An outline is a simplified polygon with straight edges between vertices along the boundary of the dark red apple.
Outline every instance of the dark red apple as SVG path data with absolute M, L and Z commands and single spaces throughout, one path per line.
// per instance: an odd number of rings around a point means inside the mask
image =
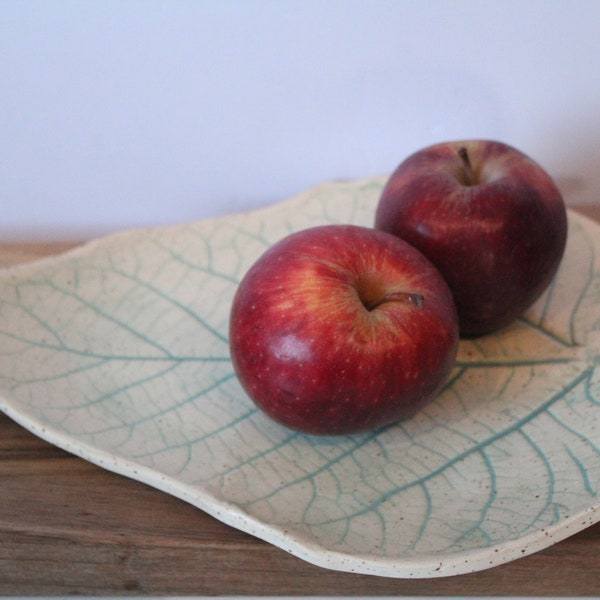
M 458 344 L 458 324 L 452 295 L 441 275 L 422 254 L 395 236 L 369 228 L 350 225 L 325 225 L 291 234 L 267 250 L 248 271 L 238 288 L 230 313 L 230 351 L 235 371 L 243 387 L 256 404 L 275 420 L 292 429 L 307 433 L 328 435 L 353 433 L 372 429 L 410 417 L 436 395 L 445 382 L 454 363 Z
M 392 174 L 383 191 L 376 211 L 375 228 L 399 236 L 420 250 L 442 273 L 454 295 L 458 313 L 461 336 L 477 336 L 497 330 L 511 323 L 535 302 L 552 281 L 563 255 L 567 234 L 567 218 L 565 204 L 554 182 L 542 167 L 517 149 L 497 141 L 472 140 L 442 143 L 425 148 L 408 157 Z

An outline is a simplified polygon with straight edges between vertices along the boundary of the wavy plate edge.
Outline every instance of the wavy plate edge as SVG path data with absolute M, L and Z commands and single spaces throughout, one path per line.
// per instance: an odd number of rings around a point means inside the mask
M 237 506 L 226 503 L 197 488 L 184 484 L 156 470 L 71 438 L 58 430 L 20 411 L 17 403 L 13 404 L 7 394 L 0 390 L 0 409 L 11 419 L 38 437 L 69 453 L 108 471 L 137 481 L 185 501 L 227 525 L 267 542 L 311 564 L 333 570 L 396 578 L 430 578 L 465 574 L 492 568 L 538 552 L 600 522 L 600 502 L 562 519 L 553 525 L 517 539 L 489 547 L 443 555 L 432 554 L 410 559 L 404 559 L 347 554 L 324 549 L 311 539 L 298 537 L 253 517 Z M 181 223 L 163 226 L 129 229 L 112 233 L 93 239 L 60 254 L 1 269 L 0 273 L 5 273 L 9 276 L 25 275 L 29 270 L 36 270 L 48 264 L 71 260 L 79 255 L 90 254 L 117 239 L 144 237 L 153 231 L 181 227 Z M 280 202 L 246 212 L 203 219 L 197 223 L 207 223 L 235 217 L 240 218 L 279 209 L 283 210 L 305 200 L 308 195 L 320 189 L 338 185 L 380 183 L 384 180 L 380 176 L 363 179 L 324 183 Z M 568 209 L 569 218 L 580 222 L 585 228 L 600 231 L 600 226 L 592 219 Z
M 10 418 L 41 439 L 100 468 L 134 480 L 171 495 L 194 506 L 225 524 L 271 544 L 290 554 L 317 566 L 333 570 L 395 578 L 431 578 L 467 574 L 498 566 L 538 552 L 600 522 L 600 503 L 565 518 L 554 525 L 524 537 L 487 548 L 440 556 L 434 554 L 415 559 L 374 558 L 367 556 L 344 554 L 323 549 L 309 539 L 300 539 L 258 520 L 235 507 L 217 500 L 198 489 L 184 484 L 155 470 L 80 442 L 73 443 L 67 436 L 35 419 L 23 415 L 0 394 L 0 409 Z

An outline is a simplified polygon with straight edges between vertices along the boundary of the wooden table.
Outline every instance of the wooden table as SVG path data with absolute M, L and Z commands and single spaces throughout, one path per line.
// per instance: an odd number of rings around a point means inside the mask
M 116 595 L 137 594 L 162 595 L 398 595 L 581 596 L 600 595 L 600 523 L 544 551 L 492 569 L 471 574 L 427 580 L 392 579 L 330 571 L 308 564 L 273 546 L 223 524 L 190 505 L 140 483 L 100 469 L 41 440 L 0 413 L 0 595 Z M 74 244 L 62 243 L 32 244 L 0 244 L 0 267 L 64 251 Z M 577 209 L 600 221 L 600 207 Z

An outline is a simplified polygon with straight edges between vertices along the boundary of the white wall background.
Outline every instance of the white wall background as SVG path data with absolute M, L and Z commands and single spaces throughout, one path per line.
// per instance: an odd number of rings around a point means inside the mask
M 427 144 L 454 138 L 491 137 L 513 144 L 543 164 L 559 183 L 569 204 L 600 203 L 600 2 L 594 0 L 440 1 L 329 0 L 95 1 L 0 0 L 0 240 L 89 237 L 122 228 L 187 221 L 270 204 L 322 181 L 387 173 L 409 153 Z

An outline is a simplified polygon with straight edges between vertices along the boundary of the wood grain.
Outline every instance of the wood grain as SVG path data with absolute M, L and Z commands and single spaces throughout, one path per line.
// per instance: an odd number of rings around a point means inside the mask
M 273 546 L 223 524 L 190 505 L 143 484 L 100 469 L 37 438 L 0 413 L 0 595 L 287 595 L 372 596 L 377 595 L 472 596 L 595 596 L 600 594 L 600 523 L 541 552 L 495 568 L 471 574 L 436 579 L 406 580 L 352 574 L 322 569 L 298 559 Z M 75 244 L 66 242 L 34 244 L 0 243 L 0 266 L 13 265 L 67 250 Z M 600 207 L 581 207 L 579 211 L 600 221 Z

